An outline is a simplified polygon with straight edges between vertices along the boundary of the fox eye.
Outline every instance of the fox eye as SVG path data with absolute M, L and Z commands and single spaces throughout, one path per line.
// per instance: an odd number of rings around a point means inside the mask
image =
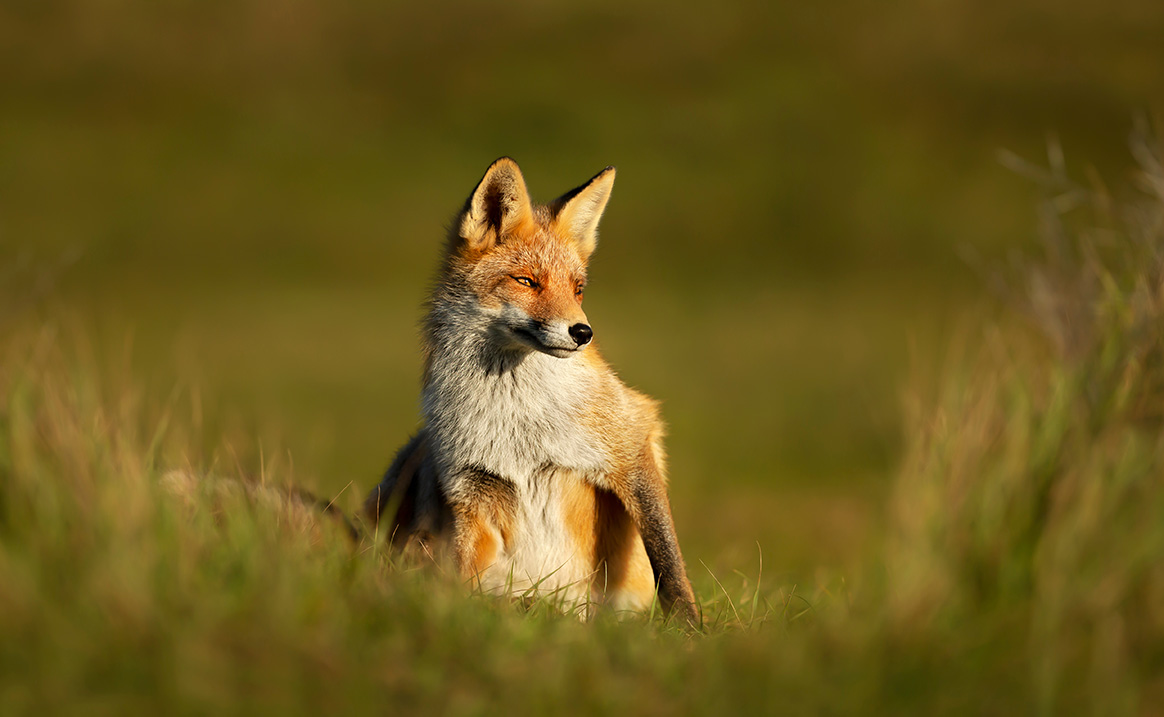
M 513 277 L 518 283 L 524 286 L 531 288 L 538 288 L 538 283 L 531 278 L 522 276 L 520 277 Z
M 585 287 L 581 285 L 577 285 L 575 291 L 575 296 L 580 297 L 583 295 L 584 288 Z

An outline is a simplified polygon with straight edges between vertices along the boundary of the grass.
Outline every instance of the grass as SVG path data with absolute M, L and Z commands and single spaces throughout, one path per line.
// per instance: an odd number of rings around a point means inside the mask
M 1164 170 L 1157 145 L 1136 143 L 1141 193 L 1128 201 L 1071 182 L 1053 156 L 1050 170 L 1027 169 L 1047 191 L 1042 253 L 997 276 L 1005 307 L 967 329 L 932 391 L 918 390 L 906 431 L 910 437 L 889 508 L 887 536 L 865 563 L 839 573 L 820 572 L 810 587 L 772 576 L 759 551 L 751 564 L 719 574 L 693 561 L 691 567 L 707 620 L 704 634 L 687 634 L 655 614 L 581 623 L 547 595 L 514 602 L 471 594 L 446 570 L 409 564 L 366 539 L 353 546 L 342 525 L 281 497 L 277 487 L 298 482 L 290 455 L 269 455 L 252 440 L 207 434 L 194 394 L 176 390 L 167 401 L 143 390 L 130 371 L 97 356 L 82 330 L 29 314 L 16 320 L 0 351 L 0 706 L 5 714 L 72 712 L 486 713 L 507 710 L 565 713 L 939 712 L 1153 714 L 1164 701 L 1164 313 Z
M 1086 188 L 1069 181 L 1054 151 L 1050 170 L 1036 173 L 1047 189 L 1043 259 L 1007 283 L 1019 324 L 989 325 L 974 365 L 944 386 L 937 411 L 922 410 L 920 439 L 912 447 L 898 483 L 896 531 L 889 556 L 893 574 L 902 582 L 893 609 L 904 615 L 930 614 L 955 622 L 985 615 L 1013 616 L 1023 628 L 1033 696 L 1045 712 L 1087 704 L 1096 712 L 1148 710 L 1163 690 L 1161 590 L 1164 586 L 1164 481 L 1164 341 L 1164 176 L 1159 145 L 1142 139 L 1133 145 L 1143 169 L 1137 181 L 1145 195 L 1131 203 L 1115 202 L 1102 187 Z

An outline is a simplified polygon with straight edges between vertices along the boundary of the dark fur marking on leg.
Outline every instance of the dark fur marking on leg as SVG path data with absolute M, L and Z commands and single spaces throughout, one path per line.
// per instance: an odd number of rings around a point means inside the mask
M 698 627 L 701 621 L 690 585 L 674 528 L 664 488 L 643 476 L 637 476 L 633 482 L 633 498 L 638 507 L 639 528 L 664 608 L 669 612 L 676 607 L 680 609 L 683 616 L 693 627 Z
M 512 513 L 518 505 L 516 487 L 512 482 L 477 466 L 471 466 L 461 470 L 457 477 L 459 499 L 466 501 L 472 501 L 497 509 L 505 509 Z

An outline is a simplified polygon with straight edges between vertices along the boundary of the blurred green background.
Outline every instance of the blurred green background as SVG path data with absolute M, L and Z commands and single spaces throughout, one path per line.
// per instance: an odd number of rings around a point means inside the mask
M 1037 190 L 996 161 L 1002 147 L 1039 162 L 1054 135 L 1077 177 L 1102 176 L 1118 190 L 1132 178 L 1125 140 L 1136 116 L 1159 111 L 1164 94 L 1164 5 L 1155 0 L 1072 0 L 783 3 L 748 2 L 398 3 L 309 0 L 6 2 L 0 4 L 0 297 L 0 331 L 65 309 L 107 356 L 129 355 L 133 369 L 164 403 L 175 384 L 190 392 L 206 434 L 208 464 L 222 434 L 261 444 L 265 461 L 290 458 L 301 482 L 355 505 L 417 423 L 418 319 L 446 224 L 491 160 L 505 153 L 519 160 L 535 199 L 549 200 L 611 163 L 620 171 L 591 274 L 586 307 L 605 353 L 627 382 L 662 400 L 671 431 L 673 502 L 689 561 L 743 567 L 763 548 L 767 570 L 796 575 L 860 558 L 880 529 L 881 505 L 899 457 L 903 392 L 936 364 L 957 317 L 981 303 L 985 283 L 963 256 L 994 265 L 1035 240 Z

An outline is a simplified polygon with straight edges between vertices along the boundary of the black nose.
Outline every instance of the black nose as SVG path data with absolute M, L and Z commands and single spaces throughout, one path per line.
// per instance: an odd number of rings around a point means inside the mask
M 568 332 L 579 346 L 585 345 L 592 339 L 593 333 L 591 327 L 583 323 L 579 323 L 569 327 Z

